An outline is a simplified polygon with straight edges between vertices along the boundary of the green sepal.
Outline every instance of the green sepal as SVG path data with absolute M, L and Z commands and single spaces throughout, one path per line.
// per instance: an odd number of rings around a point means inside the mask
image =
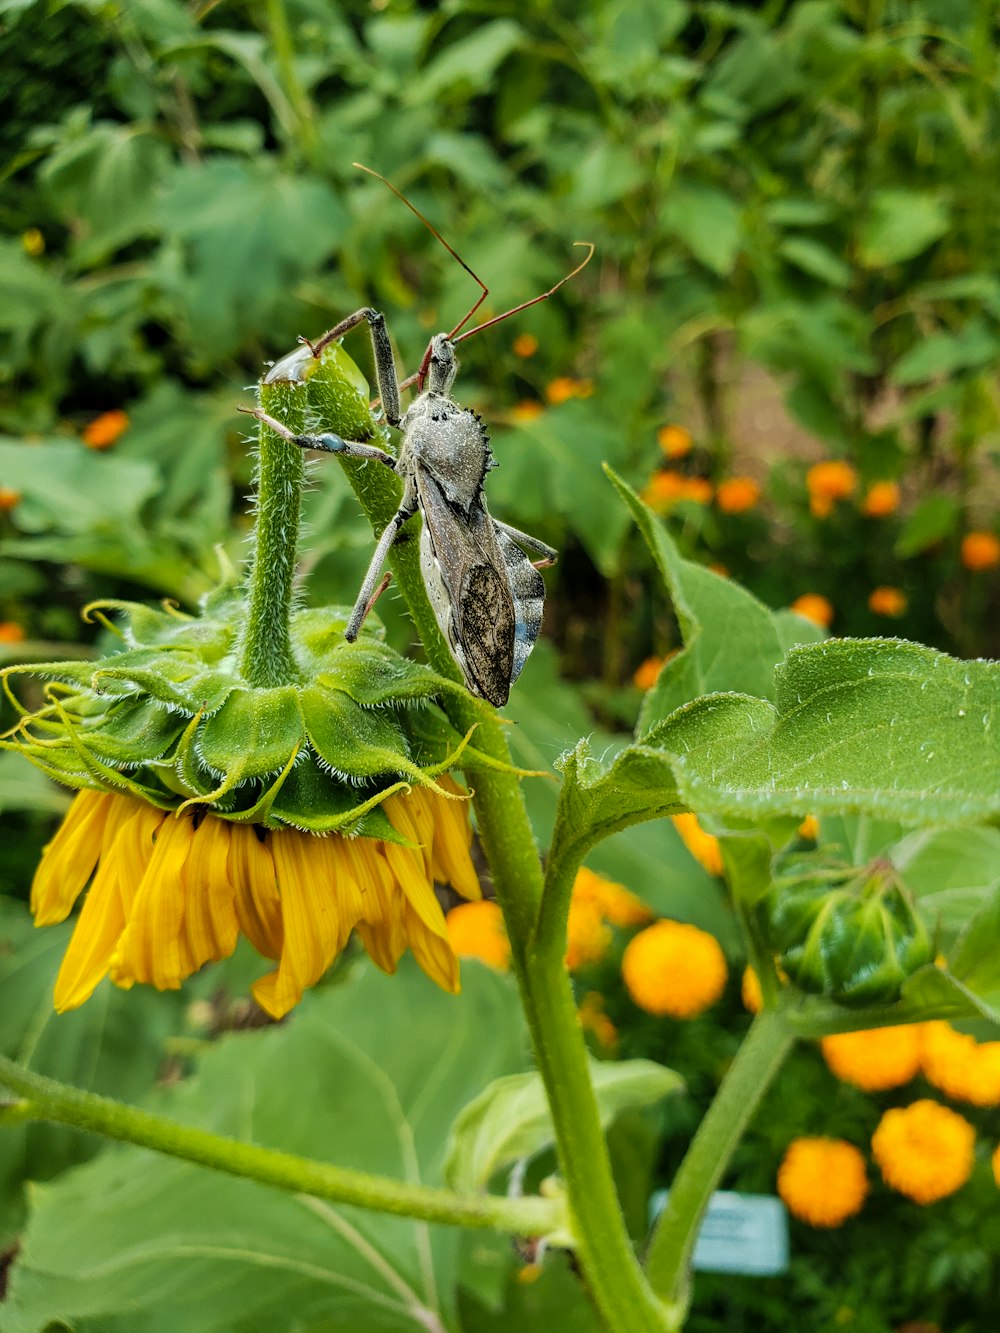
M 122 700 L 83 724 L 80 729 L 81 740 L 93 753 L 107 762 L 117 765 L 134 766 L 163 757 L 173 746 L 184 729 L 185 721 L 183 717 L 147 697 L 131 697 Z
M 896 1002 L 905 979 L 932 961 L 933 947 L 926 926 L 891 867 L 881 865 L 835 888 L 812 877 L 798 883 L 778 882 L 769 900 L 769 918 L 772 940 L 785 972 L 802 990 L 823 995 L 847 1006 Z
M 217 777 L 225 776 L 237 784 L 253 778 L 261 778 L 280 772 L 293 754 L 305 744 L 305 731 L 298 703 L 298 691 L 293 685 L 273 688 L 239 688 L 232 691 L 219 711 L 207 718 L 197 735 L 196 745 L 199 760 Z

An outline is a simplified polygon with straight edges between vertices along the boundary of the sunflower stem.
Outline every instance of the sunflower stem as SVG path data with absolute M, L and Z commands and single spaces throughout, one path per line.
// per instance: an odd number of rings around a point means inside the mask
M 240 673 L 253 686 L 267 688 L 295 682 L 299 675 L 291 646 L 290 625 L 299 530 L 304 463 L 302 450 L 261 422 L 257 455 L 255 527 L 253 537 L 253 555 L 247 582 L 247 615 L 240 651 Z M 304 396 L 292 385 L 281 384 L 271 391 L 281 402 L 270 409 L 296 434 L 304 429 Z
M 313 1197 L 427 1221 L 483 1229 L 493 1229 L 527 1237 L 543 1235 L 564 1225 L 559 1201 L 536 1197 L 508 1198 L 484 1194 L 469 1196 L 352 1170 L 217 1135 L 192 1126 L 51 1080 L 0 1056 L 0 1085 L 21 1096 L 7 1116 L 0 1116 L 0 1124 L 30 1120 L 63 1124 L 144 1147 L 225 1173 Z
M 780 1010 L 764 1009 L 756 1016 L 695 1135 L 672 1182 L 667 1203 L 651 1239 L 646 1258 L 646 1272 L 653 1289 L 670 1304 L 672 1329 L 679 1329 L 683 1324 L 690 1298 L 690 1264 L 696 1238 L 705 1209 L 755 1111 L 796 1040 Z

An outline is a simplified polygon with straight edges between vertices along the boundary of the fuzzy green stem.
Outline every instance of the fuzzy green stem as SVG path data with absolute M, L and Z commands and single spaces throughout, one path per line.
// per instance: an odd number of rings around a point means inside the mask
M 671 1184 L 668 1202 L 653 1234 L 647 1254 L 646 1272 L 654 1291 L 671 1303 L 671 1329 L 681 1329 L 688 1308 L 691 1258 L 704 1211 L 756 1109 L 792 1047 L 795 1038 L 779 1010 L 767 1009 L 758 1014 L 727 1072 Z
M 252 562 L 247 581 L 247 617 L 240 649 L 240 673 L 253 686 L 267 688 L 294 682 L 298 676 L 289 633 L 297 552 L 304 465 L 302 450 L 261 422 L 256 479 L 257 503 Z M 270 388 L 269 410 L 296 433 L 304 430 L 304 395 L 292 385 L 283 384 Z
M 219 1171 L 297 1193 L 426 1221 L 501 1231 L 527 1237 L 544 1234 L 561 1225 L 560 1205 L 555 1201 L 535 1197 L 512 1199 L 484 1194 L 466 1197 L 447 1190 L 412 1184 L 344 1168 L 221 1136 L 97 1095 L 69 1087 L 25 1069 L 0 1056 L 0 1084 L 23 1098 L 14 1104 L 10 1119 L 18 1123 L 35 1120 L 64 1124 L 160 1152 Z

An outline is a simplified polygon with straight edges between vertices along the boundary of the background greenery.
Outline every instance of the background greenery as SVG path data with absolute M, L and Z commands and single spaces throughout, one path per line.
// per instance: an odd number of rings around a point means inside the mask
M 547 580 L 546 633 L 514 695 L 519 761 L 545 768 L 583 733 L 597 751 L 639 711 L 634 669 L 679 644 L 678 629 L 641 541 L 599 468 L 604 460 L 639 488 L 665 463 L 656 432 L 670 422 L 689 430 L 695 446 L 675 467 L 689 478 L 754 477 L 763 500 L 743 514 L 684 498 L 671 507 L 672 530 L 686 556 L 726 569 L 775 609 L 810 591 L 832 600 L 837 634 L 897 633 L 963 656 L 1000 655 L 1000 593 L 994 573 L 967 570 L 959 556 L 965 532 L 996 529 L 1000 336 L 1000 84 L 995 13 L 977 0 L 723 4 L 668 1 L 382 3 L 0 3 L 0 107 L 5 143 L 0 251 L 0 488 L 20 497 L 0 514 L 0 653 L 30 659 L 91 649 L 77 612 L 94 595 L 196 600 L 244 549 L 250 466 L 245 427 L 234 411 L 267 362 L 365 302 L 386 310 L 404 372 L 415 370 L 429 333 L 458 323 L 476 288 L 418 221 L 351 161 L 368 162 L 402 188 L 490 285 L 489 314 L 546 290 L 574 264 L 573 240 L 595 243 L 593 264 L 552 299 L 464 344 L 460 396 L 486 414 L 501 467 L 489 478 L 492 510 L 561 549 Z M 77 1083 L 132 1097 L 183 1074 L 206 1044 L 223 1048 L 200 1074 L 206 1097 L 236 1047 L 248 1068 L 266 1070 L 271 1034 L 230 1034 L 245 1020 L 239 959 L 180 998 L 109 994 L 94 1011 L 56 1021 L 46 1009 L 59 932 L 32 937 L 21 902 L 59 798 L 7 755 L 0 761 L 3 1048 Z M 699 1284 L 705 1328 L 833 1324 L 816 1272 L 846 1273 L 843 1325 L 877 1333 L 909 1318 L 974 1330 L 1000 1245 L 989 1231 L 959 1244 L 945 1214 L 922 1211 L 926 1233 L 910 1264 L 863 1232 L 804 1237 L 791 1278 L 745 1289 Z M 513 1254 L 480 1238 L 445 1259 L 443 1316 L 471 1329 L 591 1318 L 570 1272 L 553 1263 L 536 1285 L 509 1283 Z M 606 844 L 592 860 L 663 912 L 710 928 L 735 955 L 736 933 L 720 890 L 660 820 Z M 349 602 L 370 556 L 371 536 L 336 465 L 318 464 L 307 500 L 309 600 Z M 54 1177 L 95 1146 L 66 1131 L 27 1130 L 7 1142 L 0 1175 L 10 1180 L 0 1245 L 14 1241 L 23 1219 L 22 1178 Z M 744 1021 L 734 1003 L 677 1054 L 668 1033 L 637 1042 L 695 1079 L 688 1124 Z M 806 1054 L 781 1095 L 798 1108 L 735 1183 L 770 1189 L 781 1147 L 829 1097 L 822 1069 Z M 135 1328 L 242 1328 L 229 1285 L 181 1317 L 161 1273 Z M 862 488 L 823 520 L 811 514 L 805 472 L 820 457 L 849 460 Z M 350 1035 L 380 979 L 349 975 L 301 1019 Z M 87 1177 L 67 1176 L 60 1210 L 129 1177 L 127 1154 L 103 1151 Z M 668 1126 L 637 1112 L 650 1148 L 632 1160 L 635 1193 L 671 1164 Z M 79 1290 L 25 1328 L 73 1312 L 75 1328 L 118 1330 L 122 1316 Z M 876 521 L 859 511 L 864 486 L 883 479 L 900 483 L 900 509 Z M 471 1072 L 452 1100 L 457 1110 L 484 1079 L 525 1065 L 516 1034 L 494 1070 Z M 887 584 L 906 593 L 906 613 L 888 622 L 867 607 L 871 589 Z M 123 410 L 128 427 L 105 448 L 94 447 L 93 422 Z M 378 607 L 399 647 L 410 635 L 391 593 Z M 537 782 L 528 789 L 539 829 L 554 805 L 554 792 Z M 418 987 L 411 999 L 432 1029 L 437 1000 Z M 163 1167 L 162 1215 L 185 1168 Z M 309 1329 L 337 1326 L 321 1300 Z M 513 345 L 526 332 L 539 340 L 529 357 Z M 956 1268 L 919 1262 L 945 1249 Z M 302 1133 L 323 1135 L 321 1106 Z M 349 349 L 368 365 L 362 332 Z

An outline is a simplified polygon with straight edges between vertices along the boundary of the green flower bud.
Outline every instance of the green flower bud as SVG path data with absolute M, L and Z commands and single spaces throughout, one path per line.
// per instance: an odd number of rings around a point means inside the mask
M 805 991 L 822 994 L 848 1006 L 895 1002 L 904 979 L 934 958 L 929 934 L 909 895 L 888 863 L 878 863 L 832 885 L 828 874 L 808 874 L 780 884 L 770 894 L 767 906 L 772 939 L 782 967 L 793 981 Z

